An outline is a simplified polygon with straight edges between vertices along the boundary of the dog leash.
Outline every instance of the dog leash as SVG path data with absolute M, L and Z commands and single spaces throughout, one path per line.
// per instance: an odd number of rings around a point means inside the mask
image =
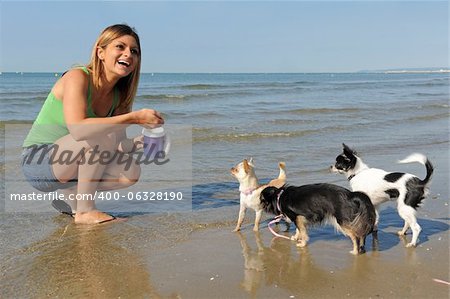
M 281 210 L 280 201 L 281 195 L 283 194 L 284 190 L 285 189 L 282 189 L 277 196 L 277 208 L 280 212 L 280 216 L 284 215 L 283 214 Z
M 277 223 L 285 216 L 281 215 L 278 215 L 277 217 L 268 223 L 268 227 L 271 233 L 276 237 L 278 237 L 286 239 L 291 240 L 290 238 L 284 235 L 282 235 L 274 231 L 271 226 L 272 224 Z
M 282 191 L 277 195 L 277 208 L 280 212 L 280 215 L 276 216 L 273 220 L 268 223 L 268 228 L 270 231 L 274 236 L 286 239 L 291 240 L 289 237 L 282 235 L 276 232 L 272 229 L 271 225 L 280 222 L 280 220 L 284 218 L 284 216 L 281 211 L 280 200 L 280 198 L 284 190 L 280 190 Z

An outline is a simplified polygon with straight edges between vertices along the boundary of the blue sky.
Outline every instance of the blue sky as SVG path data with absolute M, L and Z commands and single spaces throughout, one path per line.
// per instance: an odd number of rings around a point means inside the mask
M 431 1 L 399 2 L 386 1 L 276 2 L 261 1 L 241 2 L 135 1 L 123 1 L 103 2 L 99 1 L 57 2 L 31 1 L 27 2 L 1 1 L 0 6 L 1 13 L 0 34 L 0 71 L 36 71 L 61 72 L 77 63 L 87 63 L 93 43 L 104 27 L 116 23 L 126 23 L 135 27 L 140 35 L 143 53 L 142 72 L 346 72 L 398 68 L 446 67 L 449 63 L 448 1 Z

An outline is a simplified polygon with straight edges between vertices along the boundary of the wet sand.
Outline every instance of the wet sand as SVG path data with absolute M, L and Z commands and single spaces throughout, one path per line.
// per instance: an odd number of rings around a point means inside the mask
M 230 236 L 222 230 L 198 233 L 185 246 L 173 248 L 151 262 L 158 269 L 163 269 L 153 281 L 159 288 L 162 294 L 170 294 L 173 290 L 184 298 L 243 298 L 247 297 L 268 298 L 322 298 L 326 297 L 333 298 L 367 298 L 371 297 L 394 298 L 448 298 L 449 291 L 448 286 L 438 285 L 431 280 L 435 277 L 448 277 L 448 260 L 438 258 L 448 255 L 448 248 L 444 250 L 442 240 L 424 247 L 420 246 L 418 250 L 405 250 L 403 241 L 399 242 L 390 251 L 389 256 L 384 256 L 382 252 L 373 251 L 357 257 L 348 254 L 349 243 L 346 239 L 334 242 L 315 241 L 308 248 L 298 249 L 288 241 L 278 239 L 273 241 L 269 234 L 256 234 L 249 232 Z M 442 267 L 436 264 L 443 263 Z
M 349 239 L 335 233 L 331 227 L 311 229 L 311 243 L 305 248 L 298 248 L 290 241 L 273 237 L 266 227 L 268 217 L 260 231 L 255 234 L 251 229 L 254 216 L 250 212 L 241 233 L 232 233 L 237 207 L 229 207 L 207 211 L 178 214 L 133 216 L 124 223 L 113 223 L 95 226 L 74 225 L 69 216 L 50 214 L 28 217 L 24 214 L 5 214 L 11 227 L 2 227 L 1 244 L 3 249 L 0 277 L 1 298 L 44 298 L 49 297 L 72 298 L 241 298 L 343 298 L 448 298 L 450 287 L 432 280 L 436 278 L 449 281 L 449 232 L 448 205 L 440 198 L 429 199 L 427 207 L 419 220 L 424 228 L 417 248 L 404 248 L 410 233 L 404 238 L 397 237 L 396 232 L 402 226 L 393 207 L 388 207 L 382 211 L 383 222 L 376 243 L 370 235 L 367 241 L 367 253 L 359 256 L 350 255 L 351 243 Z M 7 234 L 8 230 L 17 232 L 14 238 Z

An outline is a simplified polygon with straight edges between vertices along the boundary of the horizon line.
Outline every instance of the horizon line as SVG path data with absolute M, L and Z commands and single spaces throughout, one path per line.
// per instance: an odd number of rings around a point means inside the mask
M 437 67 L 431 67 L 429 68 L 408 68 L 400 69 L 398 68 L 394 69 L 372 70 L 345 71 L 309 71 L 287 72 L 214 72 L 164 72 L 160 71 L 150 72 L 141 72 L 141 74 L 338 74 L 361 73 L 388 73 L 392 74 L 399 73 L 450 73 L 450 67 L 443 68 Z M 0 75 L 3 74 L 21 74 L 38 73 L 53 74 L 57 75 L 66 71 L 25 71 L 0 71 Z

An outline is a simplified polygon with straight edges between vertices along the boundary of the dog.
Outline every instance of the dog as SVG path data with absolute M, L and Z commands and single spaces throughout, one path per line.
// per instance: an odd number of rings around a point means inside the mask
M 405 222 L 402 230 L 398 231 L 399 236 L 405 235 L 409 227 L 412 231 L 412 239 L 410 243 L 407 243 L 406 247 L 415 247 L 421 230 L 421 226 L 417 223 L 416 214 L 417 209 L 426 197 L 429 191 L 429 185 L 433 170 L 433 166 L 426 156 L 417 153 L 413 154 L 402 160 L 398 161 L 400 163 L 407 163 L 418 162 L 425 166 L 427 174 L 423 181 L 413 174 L 398 172 L 387 172 L 381 169 L 371 168 L 365 164 L 355 151 L 343 143 L 343 153 L 337 156 L 335 164 L 330 167 L 330 171 L 344 174 L 349 182 L 352 190 L 364 192 L 368 195 L 376 209 L 377 216 L 375 230 L 377 230 L 379 219 L 378 209 L 381 204 L 390 200 L 397 200 L 397 209 L 400 216 Z
M 323 183 L 298 186 L 285 186 L 281 188 L 271 187 L 265 188 L 261 193 L 261 201 L 264 211 L 277 215 L 282 215 L 296 224 L 296 234 L 290 238 L 297 242 L 297 246 L 301 247 L 305 247 L 309 239 L 306 226 L 322 224 L 326 222 L 330 223 L 339 231 L 351 238 L 353 245 L 353 249 L 350 253 L 357 255 L 365 252 L 365 237 L 373 231 L 376 216 L 374 207 L 367 195 L 361 192 L 352 192 L 346 188 L 331 184 Z
M 233 231 L 235 232 L 239 231 L 245 216 L 245 212 L 247 208 L 253 209 L 256 213 L 255 221 L 253 231 L 259 231 L 259 224 L 261 220 L 263 210 L 260 203 L 260 194 L 263 189 L 268 186 L 275 186 L 282 187 L 286 182 L 285 162 L 279 162 L 279 174 L 278 178 L 271 181 L 265 185 L 260 185 L 256 176 L 254 169 L 253 159 L 251 157 L 249 160 L 245 159 L 230 169 L 232 175 L 239 181 L 240 201 L 240 206 L 237 224 Z

